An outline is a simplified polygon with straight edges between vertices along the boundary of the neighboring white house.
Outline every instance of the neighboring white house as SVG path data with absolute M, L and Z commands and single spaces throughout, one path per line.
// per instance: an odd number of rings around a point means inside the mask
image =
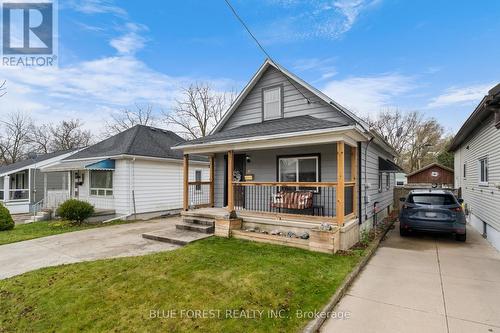
M 41 203 L 44 197 L 44 188 L 62 187 L 66 185 L 63 175 L 59 174 L 54 174 L 49 177 L 44 178 L 40 171 L 40 168 L 56 163 L 74 153 L 76 150 L 67 150 L 37 156 L 33 158 L 20 161 L 6 166 L 0 167 L 0 200 L 9 210 L 11 214 L 25 214 L 31 212 L 34 206 Z
M 450 151 L 454 152 L 454 169 L 455 187 L 461 191 L 469 216 L 469 223 L 500 251 L 500 83 L 486 95 L 457 133 L 450 147 Z
M 57 208 L 61 203 L 69 198 L 75 198 L 89 202 L 98 210 L 110 212 L 122 218 L 155 216 L 178 210 L 182 207 L 183 157 L 182 152 L 170 150 L 171 147 L 185 141 L 173 132 L 142 125 L 138 125 L 80 151 L 53 165 L 42 168 L 42 172 L 49 174 L 56 172 L 66 174 L 70 179 L 70 186 L 47 190 L 45 203 L 47 208 Z M 192 156 L 189 163 L 193 166 L 190 177 L 192 181 L 209 181 L 209 167 L 207 158 Z M 208 186 L 202 183 L 194 187 L 194 198 L 208 197 Z

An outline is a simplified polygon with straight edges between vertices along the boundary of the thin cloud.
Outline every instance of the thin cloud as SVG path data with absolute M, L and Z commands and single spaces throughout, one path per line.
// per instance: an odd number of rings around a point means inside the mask
M 395 106 L 397 98 L 416 88 L 416 85 L 413 77 L 404 76 L 399 74 L 384 74 L 376 76 L 352 77 L 342 80 L 329 81 L 322 90 L 326 94 L 337 102 L 362 116 L 366 116 L 372 114 L 377 113 L 382 109 L 389 106 Z
M 476 104 L 487 94 L 488 90 L 494 86 L 494 83 L 490 83 L 486 84 L 481 84 L 464 87 L 452 87 L 447 89 L 440 95 L 432 99 L 427 106 L 429 108 L 437 108 L 444 107 L 452 105 L 461 104 Z
M 317 1 L 319 0 L 306 2 L 293 0 L 271 0 L 266 3 L 271 7 L 279 7 L 280 14 L 280 18 L 267 24 L 259 32 L 266 43 L 287 42 L 316 38 L 337 39 L 350 30 L 360 17 L 361 13 L 368 10 L 381 1 L 379 0 L 340 0 L 331 2 Z
M 116 5 L 113 0 L 77 0 L 75 1 L 69 1 L 66 5 L 70 8 L 76 11 L 86 14 L 111 14 L 122 17 L 127 17 L 128 13 L 122 8 Z

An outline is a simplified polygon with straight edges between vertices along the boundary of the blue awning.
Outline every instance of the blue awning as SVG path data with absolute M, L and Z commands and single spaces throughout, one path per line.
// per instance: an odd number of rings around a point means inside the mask
M 99 161 L 85 166 L 86 169 L 91 170 L 115 170 L 115 160 L 107 159 L 105 160 Z

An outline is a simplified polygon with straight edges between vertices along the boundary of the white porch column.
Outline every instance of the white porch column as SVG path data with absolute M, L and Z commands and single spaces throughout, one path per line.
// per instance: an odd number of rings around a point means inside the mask
M 32 169 L 28 169 L 28 199 L 31 204 L 32 192 Z
M 10 175 L 6 175 L 8 176 L 4 176 L 3 188 L 4 192 L 4 202 L 5 202 L 9 201 L 10 195 L 10 191 L 9 193 L 10 187 Z
M 70 171 L 68 171 L 67 174 L 68 179 L 67 180 L 67 185 L 68 193 L 70 198 L 72 197 L 71 182 L 71 176 L 72 172 Z
M 48 204 L 47 203 L 47 195 L 48 191 L 47 187 L 48 183 L 47 177 L 47 173 L 43 173 L 43 178 L 44 190 L 43 195 L 44 205 Z

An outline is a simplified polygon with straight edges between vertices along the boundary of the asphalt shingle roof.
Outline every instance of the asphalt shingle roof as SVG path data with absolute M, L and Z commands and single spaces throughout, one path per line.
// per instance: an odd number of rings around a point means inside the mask
M 182 159 L 184 154 L 180 151 L 172 150 L 171 147 L 186 141 L 176 134 L 170 131 L 142 125 L 137 125 L 133 127 L 102 141 L 86 148 L 66 158 L 65 160 L 82 159 L 100 157 L 108 157 L 120 155 L 129 155 L 164 158 Z M 199 160 L 207 160 L 203 157 L 191 156 L 190 159 Z
M 329 121 L 309 116 L 298 116 L 292 117 L 266 121 L 259 123 L 244 125 L 228 130 L 222 131 L 202 138 L 191 140 L 179 145 L 186 145 L 210 143 L 210 142 L 252 137 L 279 134 L 321 129 L 341 127 L 346 126 L 350 124 Z
M 68 153 L 75 150 L 76 149 L 70 149 L 72 150 L 67 150 L 54 152 L 46 154 L 40 155 L 39 155 L 33 159 L 27 159 L 11 164 L 0 167 L 0 174 L 3 174 L 11 171 L 29 167 L 30 166 L 55 157 Z

